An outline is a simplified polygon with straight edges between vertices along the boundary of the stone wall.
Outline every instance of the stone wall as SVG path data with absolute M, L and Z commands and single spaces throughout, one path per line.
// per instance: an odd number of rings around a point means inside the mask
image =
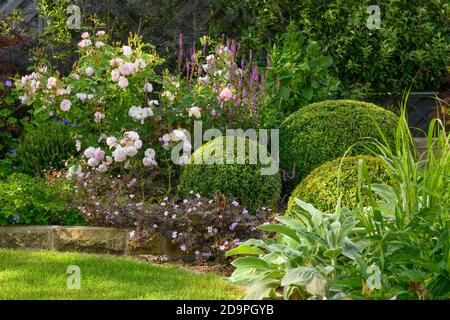
M 48 250 L 78 252 L 123 255 L 137 255 L 141 254 L 152 255 L 164 255 L 172 257 L 182 256 L 181 251 L 169 241 L 157 233 L 144 245 L 139 245 L 132 242 L 128 239 L 128 230 L 98 227 L 74 227 L 52 226 L 8 226 L 6 227 L 0 227 L 0 248 L 18 248 L 38 250 Z

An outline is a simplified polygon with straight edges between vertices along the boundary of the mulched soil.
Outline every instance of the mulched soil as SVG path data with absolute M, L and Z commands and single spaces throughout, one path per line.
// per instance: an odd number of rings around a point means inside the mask
M 165 256 L 143 255 L 136 256 L 131 257 L 133 258 L 142 261 L 152 262 L 153 264 L 177 266 L 185 269 L 191 271 L 198 273 L 214 273 L 222 276 L 229 277 L 235 269 L 231 264 L 227 263 L 219 264 L 221 263 L 209 262 L 195 261 L 177 258 L 173 258 Z

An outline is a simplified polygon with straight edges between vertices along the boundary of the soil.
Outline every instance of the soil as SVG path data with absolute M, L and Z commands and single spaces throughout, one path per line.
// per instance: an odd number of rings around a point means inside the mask
M 197 273 L 214 273 L 222 276 L 229 277 L 235 269 L 231 264 L 227 263 L 208 262 L 196 261 L 190 261 L 185 259 L 177 258 L 172 258 L 165 256 L 139 255 L 132 258 L 142 261 L 152 262 L 153 264 L 177 266 L 190 271 Z

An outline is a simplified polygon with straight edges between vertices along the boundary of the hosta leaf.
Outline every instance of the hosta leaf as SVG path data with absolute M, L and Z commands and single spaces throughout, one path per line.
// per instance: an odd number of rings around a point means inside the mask
M 246 268 L 265 269 L 269 270 L 273 268 L 265 261 L 259 258 L 255 257 L 241 257 L 243 258 L 238 258 L 233 261 L 232 265 L 238 268 Z
M 241 245 L 228 251 L 226 254 L 227 257 L 230 256 L 242 254 L 264 254 L 265 252 L 259 248 L 244 244 L 242 245 Z

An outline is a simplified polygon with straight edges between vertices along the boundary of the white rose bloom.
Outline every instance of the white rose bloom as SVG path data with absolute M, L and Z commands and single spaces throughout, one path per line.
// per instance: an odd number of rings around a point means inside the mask
M 90 158 L 88 161 L 88 165 L 91 167 L 96 167 L 99 163 L 99 161 L 98 160 L 94 158 Z
M 141 149 L 143 144 L 141 140 L 140 139 L 136 139 L 138 140 L 135 140 L 133 145 L 135 149 L 136 148 L 137 150 Z
M 117 138 L 113 136 L 111 136 L 107 138 L 106 141 L 107 145 L 111 148 L 115 146 L 117 143 Z
M 123 46 L 122 49 L 123 54 L 127 57 L 129 58 L 132 54 L 132 50 L 131 47 L 127 46 Z
M 193 117 L 197 118 L 197 119 L 201 117 L 201 109 L 198 107 L 191 107 L 189 110 L 189 117 Z
M 130 146 L 125 148 L 126 154 L 126 155 L 130 157 L 134 157 L 138 152 L 138 151 L 134 146 Z
M 149 148 L 145 150 L 145 157 L 153 159 L 155 157 L 155 153 L 156 154 L 154 149 L 150 148 Z
M 92 147 L 87 148 L 84 152 L 84 156 L 87 158 L 94 158 L 95 156 L 95 154 L 96 148 Z

